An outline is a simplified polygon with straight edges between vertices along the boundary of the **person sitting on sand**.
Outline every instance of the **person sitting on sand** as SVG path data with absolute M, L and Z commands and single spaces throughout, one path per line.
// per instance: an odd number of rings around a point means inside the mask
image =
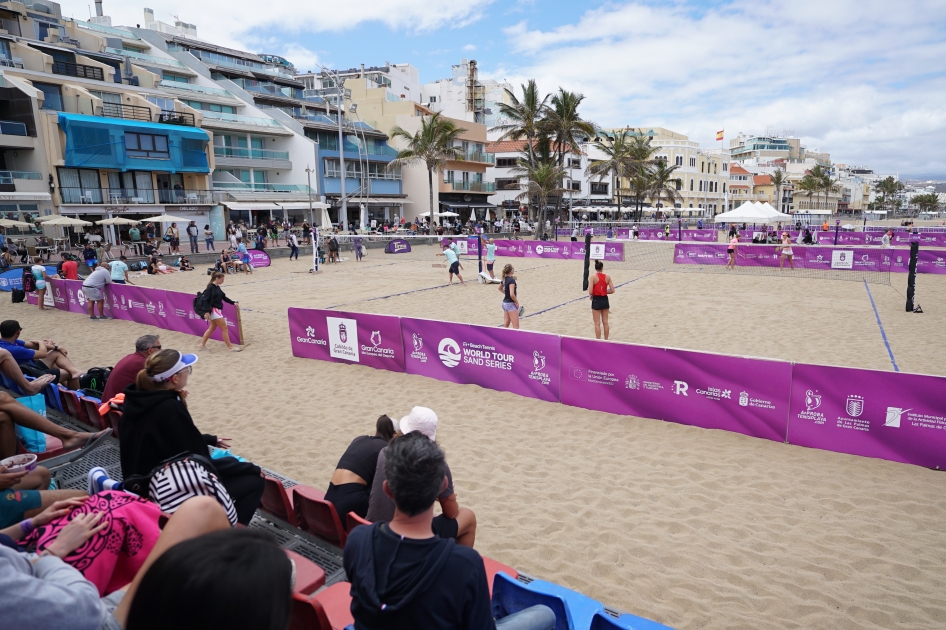
M 361 435 L 354 439 L 339 460 L 324 498 L 334 505 L 343 525 L 347 527 L 347 514 L 352 511 L 364 519 L 367 514 L 371 487 L 374 479 L 379 453 L 395 437 L 396 427 L 393 420 L 386 415 L 381 415 L 376 422 L 376 433 L 372 436 Z
M 433 532 L 443 538 L 455 538 L 460 545 L 473 547 L 476 533 L 476 518 L 471 509 L 458 507 L 450 468 L 446 465 L 447 484 L 437 496 L 443 513 L 433 519 Z M 375 474 L 370 493 L 367 520 L 374 522 L 390 521 L 395 516 L 395 501 L 383 490 L 386 479 L 385 456 L 388 446 L 379 452 Z M 425 407 L 415 406 L 408 415 L 399 421 L 399 431 L 405 435 L 417 431 L 434 441 L 439 420 L 434 411 Z

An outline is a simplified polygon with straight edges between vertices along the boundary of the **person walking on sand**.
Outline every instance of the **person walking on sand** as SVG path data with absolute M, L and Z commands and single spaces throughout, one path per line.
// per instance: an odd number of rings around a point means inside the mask
M 515 270 L 511 264 L 506 264 L 502 271 L 501 284 L 498 290 L 504 294 L 502 305 L 504 316 L 503 327 L 508 328 L 519 329 L 520 307 L 517 294 L 517 283 L 514 276 Z
M 781 236 L 780 254 L 780 268 L 782 268 L 784 260 L 787 258 L 790 265 L 790 268 L 794 270 L 793 255 L 792 245 L 790 236 L 788 232 L 783 232 Z
M 601 339 L 602 326 L 605 340 L 609 339 L 609 324 L 608 319 L 610 306 L 608 296 L 614 293 L 615 289 L 612 278 L 607 274 L 603 273 L 603 262 L 599 259 L 595 264 L 595 276 L 590 279 L 589 292 L 593 317 L 596 339 Z
M 737 249 L 740 237 L 738 231 L 731 239 L 727 249 L 729 259 L 726 266 L 727 269 L 734 269 L 736 262 Z
M 456 275 L 462 286 L 465 282 L 460 274 L 460 266 L 459 259 L 454 249 L 448 244 L 438 256 L 445 256 L 449 265 L 449 284 L 453 285 L 453 276 Z
M 198 349 L 205 350 L 207 342 L 213 333 L 214 329 L 220 329 L 222 338 L 227 347 L 230 351 L 237 352 L 242 351 L 241 347 L 233 345 L 230 340 L 227 324 L 222 312 L 223 301 L 238 307 L 239 303 L 228 298 L 220 287 L 226 278 L 225 274 L 220 272 L 214 272 L 204 292 L 209 292 L 207 301 L 211 309 L 209 313 L 204 314 L 204 318 L 208 323 L 208 327 L 201 340 Z

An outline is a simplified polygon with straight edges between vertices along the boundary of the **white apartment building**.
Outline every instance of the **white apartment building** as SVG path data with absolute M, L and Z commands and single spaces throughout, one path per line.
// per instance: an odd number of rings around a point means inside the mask
M 503 103 L 512 104 L 506 90 L 512 90 L 511 84 L 490 79 L 480 79 L 476 60 L 461 59 L 460 63 L 452 66 L 452 76 L 422 85 L 421 103 L 433 111 L 440 112 L 449 117 L 484 124 L 488 127 L 494 127 L 504 122 L 498 106 Z
M 351 80 L 364 80 L 366 89 L 385 89 L 385 99 L 391 102 L 402 101 L 422 102 L 421 88 L 418 69 L 410 64 L 393 64 L 387 63 L 383 66 L 375 66 L 367 67 L 363 64 L 359 67 L 338 71 L 338 76 L 343 84 Z M 335 78 L 324 73 L 310 72 L 298 74 L 294 77 L 304 83 L 306 96 L 320 96 L 333 105 L 337 99 Z

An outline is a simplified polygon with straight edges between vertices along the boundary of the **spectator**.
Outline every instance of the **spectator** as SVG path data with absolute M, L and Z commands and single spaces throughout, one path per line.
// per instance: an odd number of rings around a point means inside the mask
M 26 380 L 24 374 L 19 365 L 7 349 L 0 348 L 0 371 L 27 395 L 31 396 L 41 392 L 46 385 L 53 382 L 56 377 L 52 374 L 46 374 L 30 381 Z
M 396 432 L 394 421 L 386 415 L 381 415 L 376 422 L 376 433 L 372 436 L 359 436 L 354 439 L 341 457 L 333 474 L 325 499 L 334 505 L 343 525 L 347 527 L 347 514 L 352 511 L 364 519 L 367 515 L 370 492 L 374 479 L 379 453 L 393 438 Z
M 302 225 L 303 244 L 308 245 L 310 242 L 311 232 L 311 228 L 307 222 L 308 221 L 304 221 Z
M 178 261 L 178 269 L 181 271 L 187 271 L 194 270 L 194 268 L 189 262 L 186 256 L 182 256 Z
M 67 258 L 65 258 L 61 264 L 61 276 L 66 279 L 71 280 L 78 280 L 78 264 L 71 255 Z
M 239 237 L 237 240 L 237 252 L 240 258 L 244 272 L 247 273 L 252 273 L 251 266 L 251 258 L 245 245 Z
M 17 446 L 17 439 L 15 433 L 15 424 L 47 434 L 60 440 L 65 450 L 69 451 L 87 447 L 93 445 L 111 434 L 111 428 L 97 433 L 82 433 L 71 430 L 56 424 L 17 401 L 17 399 L 5 392 L 0 392 L 0 460 L 16 454 Z
M 297 261 L 299 254 L 299 249 L 296 235 L 288 230 L 285 233 L 286 241 L 291 250 L 289 258 L 292 259 L 294 255 Z
M 180 239 L 179 230 L 176 223 L 172 223 L 165 233 L 165 240 L 169 243 L 170 249 L 170 253 L 179 253 Z
M 188 378 L 199 357 L 191 354 L 183 354 L 176 350 L 164 349 L 148 357 L 134 384 L 126 389 L 120 438 L 120 455 L 123 477 L 148 474 L 163 460 L 182 453 L 192 453 L 209 457 L 208 445 L 229 448 L 229 439 L 200 433 L 194 423 L 186 404 Z M 233 501 L 239 522 L 245 525 L 249 523 L 258 505 L 264 489 L 260 468 L 248 462 L 241 462 L 232 457 L 214 459 L 217 475 Z
M 110 272 L 112 283 L 125 284 L 133 284 L 128 275 L 127 256 L 121 255 L 119 260 L 110 262 Z
M 95 251 L 90 242 L 87 242 L 82 250 L 83 258 L 87 266 L 91 269 L 95 269 L 98 261 L 96 255 Z
M 195 221 L 190 221 L 186 229 L 186 232 L 189 238 L 190 248 L 190 253 L 199 253 L 198 244 L 198 239 L 199 231 L 196 225 Z
M 34 278 L 37 294 L 37 302 L 39 310 L 46 310 L 45 301 L 45 297 L 47 289 L 47 283 L 48 277 L 41 257 L 35 257 L 33 261 L 30 271 Z
M 81 373 L 68 357 L 68 352 L 49 339 L 41 341 L 24 341 L 19 339 L 22 329 L 17 320 L 6 320 L 0 323 L 0 347 L 8 351 L 20 366 L 21 370 L 28 375 L 38 377 L 51 373 L 55 378 L 54 382 L 66 385 L 72 389 L 78 389 L 78 380 Z
M 129 240 L 133 243 L 135 243 L 141 240 L 141 235 L 140 230 L 135 226 L 131 226 L 128 231 Z
M 329 253 L 329 262 L 339 262 L 339 244 L 337 239 L 333 233 L 330 238 L 328 243 Z
M 3 246 L 0 250 L 0 269 L 10 269 L 13 263 L 11 255 L 10 250 L 7 246 Z
M 436 497 L 441 506 L 442 513 L 432 520 L 433 533 L 443 538 L 455 538 L 459 544 L 470 547 L 474 545 L 476 529 L 476 519 L 473 511 L 458 506 L 451 472 L 449 466 L 445 464 L 445 472 L 447 483 Z M 386 475 L 385 463 L 387 446 L 379 452 L 375 474 L 371 488 L 369 500 L 369 506 L 366 518 L 373 522 L 385 522 L 395 517 L 395 503 L 384 490 Z M 436 437 L 438 418 L 434 411 L 428 408 L 415 406 L 408 415 L 401 419 L 399 423 L 400 432 L 405 435 L 417 431 L 423 434 L 433 442 Z
M 355 528 L 350 534 L 344 550 L 344 568 L 351 585 L 351 611 L 359 630 L 414 628 L 513 628 L 524 630 L 551 630 L 555 624 L 554 612 L 545 607 L 533 607 L 494 623 L 491 612 L 489 588 L 482 558 L 473 550 L 431 533 L 434 501 L 440 491 L 450 483 L 443 451 L 420 432 L 412 432 L 396 439 L 385 449 L 389 455 L 384 465 L 385 479 L 382 489 L 396 507 L 391 521 Z
M 214 234 L 209 225 L 205 225 L 204 230 L 205 241 L 206 251 L 215 251 L 214 244 Z
M 109 376 L 101 398 L 103 402 L 110 400 L 134 383 L 139 372 L 144 369 L 147 358 L 154 354 L 162 349 L 159 335 L 145 335 L 138 338 L 135 343 L 135 352 L 125 356 L 115 365 Z
M 892 248 L 892 244 L 893 230 L 887 230 L 882 237 L 881 241 L 882 241 L 881 245 L 883 249 L 888 249 Z
M 145 224 L 145 230 L 146 240 L 151 241 L 155 238 L 156 234 L 155 227 L 153 223 L 149 222 Z
M 104 311 L 105 301 L 105 287 L 112 282 L 111 272 L 107 264 L 102 261 L 83 282 L 82 289 L 88 304 L 88 310 L 91 320 L 103 320 L 112 318 L 106 316 Z M 100 316 L 95 317 L 95 304 L 99 305 Z

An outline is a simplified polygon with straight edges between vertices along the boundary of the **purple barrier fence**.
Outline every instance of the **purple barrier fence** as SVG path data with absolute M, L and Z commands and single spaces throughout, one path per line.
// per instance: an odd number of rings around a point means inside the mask
M 714 229 L 688 229 L 678 230 L 672 227 L 669 240 L 666 236 L 665 230 L 653 228 L 640 228 L 638 231 L 638 240 L 661 240 L 678 241 L 678 235 L 684 242 L 716 242 L 718 239 L 718 231 Z M 618 228 L 615 232 L 615 237 L 621 239 L 627 240 L 632 239 L 633 229 L 629 228 Z
M 795 266 L 799 268 L 814 269 L 845 269 L 861 271 L 899 271 L 894 264 L 894 252 L 902 252 L 906 250 L 884 250 L 873 248 L 834 248 L 823 246 L 800 246 L 793 243 L 792 248 Z M 728 262 L 727 244 L 699 244 L 677 243 L 675 247 L 674 264 L 724 265 Z M 780 251 L 776 245 L 762 245 L 740 244 L 737 250 L 737 266 L 779 267 Z M 908 263 L 909 251 L 905 255 Z
M 294 356 L 337 362 L 358 363 L 379 369 L 400 372 L 406 371 L 401 334 L 401 321 L 399 317 L 324 310 L 290 308 L 288 312 L 292 352 Z
M 584 260 L 585 251 L 583 242 L 559 241 L 543 241 L 493 240 L 497 247 L 496 256 L 540 258 Z M 592 258 L 619 262 L 624 260 L 624 243 L 596 241 L 592 243 Z M 466 252 L 461 248 L 461 253 L 466 253 L 472 256 L 476 256 L 478 252 L 479 242 L 478 238 L 471 238 L 466 241 Z M 461 241 L 461 246 L 465 243 Z
M 881 371 L 794 364 L 788 441 L 793 444 L 837 452 L 873 457 L 939 469 L 946 466 L 946 411 L 944 405 L 946 378 Z
M 733 357 L 686 351 L 613 343 L 603 346 L 597 341 L 562 337 L 562 374 L 561 403 L 587 409 L 659 419 L 705 428 L 721 429 L 776 441 L 785 441 L 792 368 L 789 362 Z
M 193 312 L 192 302 L 195 295 L 132 285 L 111 284 L 106 287 L 104 304 L 106 315 L 117 319 L 150 325 L 163 329 L 199 336 L 203 335 L 207 328 L 207 323 Z M 82 281 L 50 279 L 45 302 L 59 310 L 88 315 L 87 301 L 82 289 Z M 235 306 L 224 303 L 223 313 L 231 341 L 240 344 L 244 343 L 239 311 Z M 31 304 L 37 304 L 38 295 L 35 291 L 27 294 L 27 301 Z M 215 331 L 212 339 L 222 340 L 221 332 Z
M 405 361 L 406 372 L 455 383 L 474 384 L 494 390 L 512 392 L 526 397 L 555 402 L 559 402 L 560 350 L 560 338 L 556 335 L 472 325 L 405 318 L 401 318 L 401 329 L 406 352 Z

